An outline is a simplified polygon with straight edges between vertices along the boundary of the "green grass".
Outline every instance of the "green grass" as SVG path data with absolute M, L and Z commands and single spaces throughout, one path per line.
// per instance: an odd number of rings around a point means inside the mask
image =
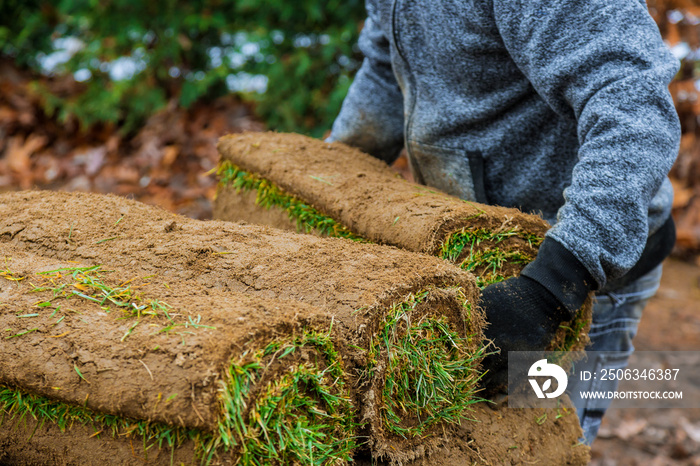
M 286 211 L 292 221 L 296 222 L 298 230 L 308 232 L 315 231 L 323 235 L 334 237 L 343 237 L 364 242 L 369 241 L 353 233 L 330 217 L 321 213 L 297 197 L 287 194 L 273 183 L 254 174 L 245 171 L 228 161 L 222 161 L 217 170 L 220 186 L 233 188 L 237 191 L 256 191 L 256 204 L 266 209 L 279 208 Z M 489 241 L 496 244 L 509 237 L 517 236 L 527 241 L 534 246 L 540 245 L 543 239 L 534 235 L 513 230 L 495 233 L 484 229 L 463 230 L 450 235 L 443 244 L 439 256 L 451 262 L 456 262 L 466 247 L 474 251 L 474 247 L 483 241 Z M 524 253 L 507 252 L 494 249 L 486 251 L 473 253 L 458 265 L 463 268 L 472 271 L 484 265 L 487 272 L 477 277 L 477 283 L 481 288 L 507 278 L 498 273 L 504 264 L 513 262 L 525 264 L 533 259 Z M 398 223 L 398 216 L 393 223 Z
M 344 385 L 344 374 L 339 353 L 335 349 L 329 332 L 306 331 L 300 336 L 268 344 L 264 349 L 244 354 L 227 369 L 227 380 L 222 389 L 222 416 L 217 436 L 207 448 L 214 452 L 219 446 L 237 449 L 241 465 L 288 464 L 322 465 L 351 460 L 351 454 L 357 445 L 356 438 L 355 410 Z M 282 375 L 271 381 L 251 399 L 252 395 L 268 369 L 307 347 L 314 349 L 315 360 L 295 358 L 290 362 L 283 362 Z
M 12 281 L 18 282 L 23 280 L 27 277 L 20 276 L 13 272 L 8 269 L 4 269 L 6 270 L 0 270 L 0 277 L 2 277 L 7 280 Z
M 46 307 L 54 300 L 58 298 L 70 299 L 75 296 L 98 304 L 104 310 L 109 312 L 110 306 L 114 306 L 124 312 L 126 317 L 133 317 L 139 320 L 144 316 L 163 316 L 172 322 L 172 306 L 157 299 L 153 300 L 146 300 L 133 290 L 131 283 L 134 279 L 125 281 L 115 286 L 107 285 L 102 278 L 107 272 L 103 270 L 100 265 L 86 267 L 65 267 L 36 274 L 45 278 L 44 283 L 40 286 L 33 285 L 32 292 L 51 292 L 52 296 L 49 300 L 41 302 L 37 306 Z
M 221 417 L 215 434 L 97 413 L 83 407 L 69 405 L 0 385 L 0 407 L 5 415 L 24 417 L 30 416 L 42 423 L 54 423 L 63 431 L 74 423 L 91 425 L 116 437 L 127 434 L 141 436 L 145 451 L 154 446 L 175 448 L 187 439 L 194 440 L 197 454 L 205 465 L 222 452 L 234 451 L 240 465 L 277 464 L 329 464 L 351 460 L 351 453 L 357 445 L 355 411 L 345 387 L 341 356 L 334 347 L 329 329 L 327 333 L 305 331 L 299 336 L 273 341 L 246 360 L 246 355 L 230 364 L 221 387 Z M 136 318 L 122 338 L 123 342 L 144 317 L 162 317 L 166 324 L 158 332 L 169 331 L 179 326 L 214 329 L 201 323 L 201 317 L 175 315 L 171 306 L 157 299 L 147 300 L 137 293 L 129 280 L 114 286 L 105 282 L 105 272 L 99 265 L 87 267 L 65 267 L 40 273 L 41 285 L 28 284 L 26 291 L 49 295 L 34 304 L 38 308 L 52 317 L 60 310 L 57 300 L 82 299 L 107 312 L 114 308 L 121 310 L 124 318 Z M 269 367 L 280 362 L 279 376 L 260 386 Z M 316 357 L 299 362 L 293 355 L 310 349 Z M 19 278 L 8 269 L 3 271 L 3 278 L 15 281 Z M 32 328 L 4 338 L 20 337 L 39 328 Z M 39 317 L 40 313 L 27 313 L 16 316 L 23 319 Z M 78 367 L 74 366 L 77 376 L 87 381 Z
M 440 257 L 451 262 L 456 262 L 459 257 L 462 253 L 465 247 L 472 249 L 484 241 L 489 241 L 494 243 L 498 243 L 507 238 L 519 235 L 515 230 L 496 233 L 482 228 L 470 230 L 463 229 L 449 235 L 442 245 L 440 253 Z
M 75 422 L 89 425 L 115 436 L 127 434 L 141 437 L 145 451 L 154 446 L 175 448 L 188 438 L 194 441 L 198 456 L 205 465 L 220 454 L 229 452 L 238 458 L 241 465 L 283 464 L 330 464 L 350 461 L 358 440 L 356 413 L 344 381 L 343 362 L 333 343 L 330 329 L 324 333 L 308 330 L 297 336 L 271 342 L 261 349 L 249 352 L 232 362 L 226 371 L 220 392 L 221 416 L 215 434 L 96 413 L 86 408 L 68 405 L 3 387 L 0 405 L 6 414 L 23 417 L 29 415 L 42 422 L 53 422 L 63 430 Z M 428 298 L 428 291 L 412 295 L 391 309 L 381 331 L 372 341 L 365 377 L 374 375 L 377 359 L 385 357 L 387 362 L 382 397 L 381 418 L 388 431 L 408 437 L 424 435 L 430 427 L 440 422 L 459 422 L 469 405 L 478 401 L 473 395 L 478 379 L 476 364 L 481 354 L 468 354 L 463 349 L 472 343 L 469 336 L 463 338 L 453 331 L 445 316 L 418 316 L 413 311 Z M 41 274 L 46 280 L 43 286 L 30 285 L 36 293 L 50 293 L 49 298 L 36 304 L 43 310 L 56 299 L 80 298 L 103 308 L 108 305 L 124 310 L 129 317 L 160 316 L 154 299 L 144 308 L 133 289 L 127 282 L 112 287 L 104 283 L 100 266 L 55 269 Z M 276 366 L 275 378 L 270 379 L 267 370 Z M 463 300 L 464 312 L 470 314 L 470 304 Z M 200 322 L 191 318 L 189 324 L 196 327 Z M 76 365 L 75 370 L 79 377 L 85 378 Z M 161 316 L 172 320 L 165 309 Z M 125 336 L 139 323 L 137 319 Z
M 133 282 L 151 277 L 137 278 L 124 281 L 116 285 L 107 283 L 106 276 L 111 272 L 102 269 L 100 265 L 84 267 L 64 267 L 36 274 L 41 281 L 38 285 L 29 282 L 31 288 L 30 292 L 48 295 L 34 305 L 40 310 L 53 310 L 52 317 L 62 308 L 58 301 L 76 299 L 92 303 L 102 311 L 110 313 L 114 308 L 122 312 L 120 319 L 135 319 L 120 340 L 125 341 L 144 318 L 152 318 L 163 326 L 155 333 L 172 332 L 180 336 L 184 343 L 184 335 L 192 333 L 184 329 L 216 329 L 201 322 L 201 315 L 195 318 L 178 313 L 171 305 L 159 299 L 147 299 L 135 290 Z M 19 318 L 38 317 L 44 314 L 35 313 L 16 316 Z M 7 276 L 13 279 L 14 275 L 6 269 Z M 64 315 L 55 324 L 64 319 Z M 13 335 L 19 336 L 29 332 Z
M 440 253 L 440 257 L 451 262 L 457 262 L 465 248 L 471 252 L 458 264 L 461 268 L 475 273 L 477 286 L 482 289 L 491 284 L 502 281 L 510 277 L 501 272 L 506 264 L 518 264 L 524 267 L 535 258 L 521 251 L 505 251 L 496 246 L 505 239 L 516 236 L 527 241 L 531 246 L 538 247 L 544 239 L 534 235 L 513 230 L 501 232 L 493 232 L 483 229 L 468 230 L 464 229 L 450 235 L 443 244 Z M 587 322 L 579 311 L 569 326 L 560 326 L 565 331 L 561 344 L 552 350 L 564 352 L 571 351 L 580 339 Z M 495 246 L 480 251 L 477 246 L 486 241 Z
M 579 343 L 580 338 L 584 335 L 584 330 L 588 322 L 583 315 L 582 309 L 579 309 L 571 322 L 567 325 L 560 325 L 559 328 L 565 331 L 560 343 L 550 349 L 560 356 L 554 355 L 552 362 L 557 363 L 563 362 L 569 357 L 568 352 L 573 351 L 575 347 L 580 346 Z M 581 347 L 578 351 L 582 349 Z
M 368 242 L 330 217 L 323 214 L 302 200 L 295 196 L 286 193 L 276 185 L 254 174 L 246 172 L 228 161 L 223 161 L 219 166 L 217 170 L 220 185 L 234 188 L 238 191 L 256 191 L 256 204 L 267 209 L 275 207 L 286 211 L 290 219 L 296 223 L 298 229 L 307 233 L 317 231 L 323 235 L 334 237 L 341 237 L 363 242 Z
M 326 334 L 307 330 L 298 336 L 272 342 L 260 350 L 247 353 L 229 365 L 221 391 L 221 418 L 215 435 L 196 431 L 95 413 L 83 407 L 73 407 L 4 387 L 2 408 L 8 413 L 21 416 L 31 415 L 43 422 L 54 422 L 62 429 L 74 422 L 103 426 L 115 436 L 125 431 L 142 437 L 144 449 L 153 444 L 174 448 L 187 438 L 193 440 L 203 463 L 207 463 L 221 453 L 233 451 L 241 465 L 272 464 L 326 464 L 351 460 L 351 454 L 357 445 L 356 413 L 345 386 L 341 357 L 335 348 L 329 330 Z M 381 418 L 388 431 L 407 437 L 422 435 L 432 426 L 440 422 L 458 422 L 470 404 L 479 401 L 473 395 L 478 379 L 476 364 L 481 355 L 464 353 L 464 347 L 472 342 L 453 332 L 445 316 L 419 317 L 412 311 L 428 297 L 426 291 L 412 295 L 391 309 L 381 330 L 370 345 L 368 365 L 364 373 L 368 378 L 374 374 L 377 358 L 387 357 L 384 387 L 382 393 Z M 155 299 L 145 306 L 127 282 L 112 287 L 104 283 L 100 266 L 55 269 L 41 274 L 46 280 L 42 286 L 31 285 L 34 292 L 51 293 L 49 298 L 36 304 L 42 310 L 57 299 L 77 297 L 104 308 L 109 305 L 124 310 L 129 317 L 162 316 L 171 320 L 166 307 L 161 313 Z M 277 378 L 264 382 L 267 369 L 282 361 L 284 369 Z M 295 353 L 313 348 L 316 358 L 294 358 Z M 472 307 L 464 300 L 464 310 L 468 315 Z M 196 327 L 200 321 L 190 319 L 189 324 Z M 124 339 L 138 323 L 138 319 L 125 334 Z M 79 377 L 84 376 L 74 367 Z
M 2 423 L 8 418 L 23 420 L 27 418 L 32 418 L 38 421 L 37 429 L 46 423 L 55 424 L 63 433 L 74 424 L 90 425 L 98 435 L 103 435 L 115 437 L 127 436 L 141 439 L 145 452 L 153 446 L 160 448 L 176 448 L 188 439 L 200 444 L 207 435 L 196 429 L 187 429 L 156 423 L 135 420 L 117 416 L 97 413 L 85 407 L 70 405 L 43 397 L 5 386 L 0 386 L 0 410 L 2 410 Z
M 525 265 L 532 261 L 533 257 L 518 251 L 504 251 L 496 247 L 480 251 L 471 250 L 469 255 L 458 265 L 463 269 L 475 273 L 477 286 L 482 289 L 491 284 L 499 282 L 509 278 L 502 271 L 503 267 L 508 264 L 520 264 Z
M 562 347 L 561 351 L 569 351 L 575 346 L 583 332 L 587 322 L 583 319 L 581 310 L 579 310 L 576 315 L 572 321 L 570 326 L 560 326 L 560 328 L 564 328 L 566 332 L 563 342 L 561 346 Z
M 514 263 L 524 266 L 535 258 L 521 251 L 506 251 L 494 246 L 511 237 L 518 237 L 524 239 L 532 246 L 539 246 L 544 239 L 534 235 L 514 230 L 494 232 L 481 228 L 472 230 L 463 229 L 450 235 L 444 242 L 438 255 L 445 260 L 456 263 L 466 249 L 469 253 L 458 265 L 462 268 L 477 274 L 477 285 L 482 289 L 486 286 L 510 278 L 501 272 L 505 265 Z M 478 246 L 483 242 L 488 242 L 495 245 L 487 249 L 479 250 Z
M 483 400 L 474 396 L 478 382 L 477 364 L 484 354 L 484 346 L 472 354 L 465 351 L 474 336 L 460 337 L 451 327 L 446 316 L 415 315 L 414 309 L 425 300 L 429 292 L 424 291 L 410 296 L 404 301 L 394 306 L 386 317 L 383 327 L 372 341 L 368 355 L 370 375 L 376 370 L 379 358 L 386 358 L 386 370 L 380 410 L 384 427 L 389 431 L 404 437 L 423 436 L 430 427 L 440 422 L 458 423 L 472 404 Z M 466 315 L 470 313 L 470 304 L 464 300 L 463 304 Z

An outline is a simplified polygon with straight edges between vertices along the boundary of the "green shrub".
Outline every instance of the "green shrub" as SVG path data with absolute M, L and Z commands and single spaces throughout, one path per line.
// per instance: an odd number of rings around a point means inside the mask
M 270 0 L 262 2 L 257 0 L 155 0 L 148 2 L 137 0 L 64 0 L 56 2 L 6 0 L 0 3 L 0 54 L 14 58 L 18 64 L 46 72 L 47 56 L 55 60 L 57 46 L 79 43 L 83 46 L 68 61 L 53 68 L 54 73 L 73 73 L 77 80 L 84 81 L 84 90 L 76 95 L 63 96 L 51 95 L 45 87 L 37 85 L 36 90 L 44 96 L 47 111 L 63 119 L 74 116 L 86 127 L 99 122 L 115 123 L 127 131 L 137 128 L 146 117 L 174 98 L 185 108 L 197 100 L 214 98 L 236 89 L 247 99 L 255 101 L 258 114 L 271 129 L 309 133 L 318 137 L 329 127 L 337 113 L 360 59 L 355 46 L 361 22 L 365 14 L 362 0 Z M 267 90 L 262 94 L 244 85 L 247 79 L 258 75 L 267 76 Z

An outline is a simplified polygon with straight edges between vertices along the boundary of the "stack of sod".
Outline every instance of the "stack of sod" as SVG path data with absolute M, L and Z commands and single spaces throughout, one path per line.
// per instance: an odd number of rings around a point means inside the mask
M 515 275 L 535 257 L 549 225 L 538 216 L 523 213 L 515 209 L 483 205 L 465 201 L 403 179 L 381 161 L 341 143 L 327 143 L 297 134 L 245 133 L 222 137 L 218 145 L 221 159 L 218 169 L 219 185 L 213 218 L 231 221 L 239 220 L 323 235 L 396 246 L 411 251 L 438 256 L 474 273 L 479 288 Z M 548 350 L 579 351 L 586 345 L 592 307 L 588 301 L 571 322 L 563 323 Z
M 251 464 L 336 464 L 350 461 L 357 449 L 401 463 L 428 453 L 444 444 L 458 421 L 467 426 L 477 381 L 476 367 L 482 355 L 481 316 L 473 304 L 479 295 L 472 276 L 442 261 L 387 247 L 295 234 L 262 227 L 186 219 L 149 206 L 111 196 L 32 192 L 0 195 L 0 325 L 6 334 L 0 341 L 0 405 L 4 414 L 0 442 L 6 462 L 22 456 L 47 465 L 59 460 L 81 464 L 113 463 L 116 451 L 126 463 L 143 461 L 167 465 L 170 461 Z M 546 424 L 541 416 L 519 424 L 529 427 L 520 445 L 532 447 L 532 434 L 539 429 L 545 437 L 557 431 L 560 459 L 579 458 L 586 450 L 571 448 L 579 434 L 576 415 L 551 412 Z M 493 446 L 476 426 L 465 436 L 478 452 L 493 449 L 492 463 L 511 454 L 507 445 Z

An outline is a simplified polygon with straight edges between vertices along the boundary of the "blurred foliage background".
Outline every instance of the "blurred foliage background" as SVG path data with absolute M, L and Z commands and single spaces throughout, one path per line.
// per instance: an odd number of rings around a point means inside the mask
M 365 12 L 363 0 L 203 0 L 195 1 L 173 0 L 61 0 L 52 2 L 37 0 L 0 0 L 0 55 L 11 58 L 20 66 L 29 67 L 46 76 L 71 74 L 82 86 L 79 93 L 63 94 L 49 91 L 39 80 L 34 83 L 34 91 L 41 96 L 46 113 L 63 121 L 75 117 L 84 129 L 97 124 L 113 124 L 126 134 L 139 128 L 149 116 L 174 100 L 183 108 L 233 92 L 254 103 L 255 112 L 270 129 L 300 132 L 319 137 L 330 127 L 361 59 L 355 46 Z

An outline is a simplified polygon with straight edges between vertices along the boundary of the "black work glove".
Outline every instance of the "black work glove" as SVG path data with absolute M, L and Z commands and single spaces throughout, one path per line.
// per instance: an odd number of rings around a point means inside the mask
M 546 238 L 540 248 L 536 259 L 525 267 L 519 276 L 486 287 L 481 294 L 481 307 L 485 312 L 488 325 L 484 334 L 500 349 L 500 353 L 487 356 L 482 364 L 482 370 L 488 370 L 482 381 L 487 395 L 505 389 L 507 382 L 507 351 L 542 351 L 548 346 L 561 323 L 572 319 L 587 297 L 597 284 L 589 272 L 572 253 L 554 239 Z

